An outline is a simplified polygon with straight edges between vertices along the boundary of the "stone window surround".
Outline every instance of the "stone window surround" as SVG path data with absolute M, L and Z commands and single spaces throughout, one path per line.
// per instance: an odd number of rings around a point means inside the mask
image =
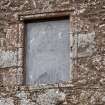
M 28 14 L 19 14 L 18 17 L 19 21 L 23 24 L 23 30 L 20 30 L 23 32 L 19 32 L 24 36 L 23 42 L 24 40 L 24 46 L 23 44 L 24 49 L 23 54 L 24 58 L 23 56 L 23 84 L 26 84 L 26 73 L 25 68 L 26 70 L 25 66 L 26 58 L 25 60 L 26 56 L 26 48 L 25 50 L 26 43 L 25 38 L 26 40 L 26 33 L 25 22 L 31 21 L 32 19 L 32 21 L 39 20 L 39 21 L 42 20 L 47 19 L 54 18 L 54 19 L 62 17 L 69 17 L 70 22 L 71 24 L 72 23 L 71 14 L 72 10 L 63 10 L 65 11 L 51 12 L 42 13 Z M 70 80 L 71 82 L 74 77 L 74 73 L 73 68 L 74 64 L 77 64 L 77 60 L 74 61 L 73 59 L 77 59 L 77 34 L 74 34 L 73 30 L 72 32 L 72 27 L 70 23 L 70 25 L 71 29 L 70 30 L 70 59 L 71 57 L 70 62 Z M 68 80 L 67 82 L 69 82 Z

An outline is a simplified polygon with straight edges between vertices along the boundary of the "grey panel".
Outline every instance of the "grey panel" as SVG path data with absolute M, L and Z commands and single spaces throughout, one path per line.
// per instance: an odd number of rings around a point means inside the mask
M 27 39 L 26 64 L 26 70 L 27 68 L 26 75 L 26 84 L 44 83 L 55 83 L 63 81 L 69 80 L 69 65 L 70 67 L 69 60 L 69 56 L 70 52 L 69 45 L 69 20 L 61 20 L 57 21 L 50 21 L 44 22 L 28 23 L 27 26 Z

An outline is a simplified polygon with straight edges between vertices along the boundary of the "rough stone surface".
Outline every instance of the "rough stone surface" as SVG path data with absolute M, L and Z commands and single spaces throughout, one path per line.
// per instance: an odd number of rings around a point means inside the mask
M 105 48 L 105 0 L 1 0 L 0 3 L 0 105 L 64 105 L 62 104 L 71 105 L 105 105 Z M 72 73 L 72 80 L 66 83 L 50 85 L 32 86 L 16 86 L 22 84 L 24 79 L 23 72 L 24 68 L 23 67 L 24 63 L 23 62 L 23 58 L 25 53 L 24 50 L 24 23 L 21 19 L 30 18 L 51 17 L 56 15 L 59 16 L 67 12 L 69 12 L 70 16 L 71 27 L 71 31 L 70 35 L 72 36 L 73 40 L 71 48 L 73 52 L 72 59 L 73 64 L 72 67 L 73 68 Z M 60 95 L 60 99 L 56 98 Z

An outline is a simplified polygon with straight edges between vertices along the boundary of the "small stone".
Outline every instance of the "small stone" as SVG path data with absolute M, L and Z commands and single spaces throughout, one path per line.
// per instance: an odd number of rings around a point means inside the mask
M 105 95 L 103 98 L 102 96 L 102 101 L 105 102 Z
M 105 85 L 105 78 L 102 78 L 100 81 L 101 84 L 104 85 Z

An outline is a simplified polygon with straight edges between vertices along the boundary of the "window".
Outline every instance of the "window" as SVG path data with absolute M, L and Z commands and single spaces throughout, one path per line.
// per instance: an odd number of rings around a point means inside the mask
M 69 44 L 70 40 L 69 29 L 69 20 L 67 17 L 66 19 L 58 20 L 39 21 L 35 22 L 27 23 L 26 26 L 27 37 L 26 42 L 27 43 L 26 48 L 26 84 L 37 84 L 56 83 L 64 81 L 68 81 L 70 78 L 70 48 Z

